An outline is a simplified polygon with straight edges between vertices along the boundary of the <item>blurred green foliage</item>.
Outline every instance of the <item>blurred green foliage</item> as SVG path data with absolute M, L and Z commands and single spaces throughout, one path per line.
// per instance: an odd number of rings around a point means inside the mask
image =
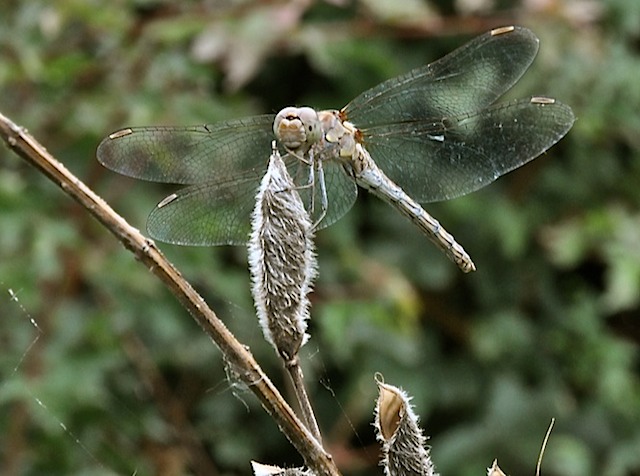
M 345 474 L 381 474 L 371 427 L 376 371 L 409 392 L 432 444 L 432 456 L 441 475 L 479 476 L 496 456 L 508 474 L 532 474 L 549 419 L 558 419 L 543 461 L 544 475 L 640 475 L 640 55 L 640 3 L 635 0 L 465 1 L 386 2 L 381 0 L 265 2 L 243 0 L 161 1 L 4 1 L 0 18 L 0 110 L 30 132 L 137 227 L 143 228 L 146 214 L 172 188 L 127 180 L 102 169 L 94 159 L 96 145 L 110 131 L 127 125 L 196 124 L 273 111 L 290 104 L 337 108 L 376 83 L 435 59 L 489 28 L 514 23 L 532 28 L 542 40 L 536 63 L 509 96 L 551 95 L 572 106 L 579 120 L 567 137 L 545 155 L 476 194 L 427 207 L 471 253 L 479 271 L 465 276 L 391 208 L 363 193 L 354 209 L 336 225 L 317 234 L 320 265 L 305 370 L 327 446 Z M 251 395 L 226 376 L 218 351 L 163 287 L 86 213 L 4 147 L 0 152 L 0 470 L 4 474 L 249 474 L 251 459 L 280 466 L 302 463 Z M 244 248 L 184 248 L 161 246 L 242 341 L 248 345 L 281 389 L 287 387 L 279 362 L 261 338 L 250 298 Z

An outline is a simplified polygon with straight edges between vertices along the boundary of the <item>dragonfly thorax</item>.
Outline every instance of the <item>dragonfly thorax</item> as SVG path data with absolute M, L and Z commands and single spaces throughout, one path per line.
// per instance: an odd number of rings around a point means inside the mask
M 357 130 L 354 125 L 347 121 L 342 121 L 339 115 L 339 111 L 333 110 L 321 111 L 318 114 L 322 127 L 325 140 L 331 144 L 337 144 L 339 147 L 339 158 L 349 158 L 353 156 L 356 146 L 356 136 Z
M 279 142 L 283 144 L 289 150 L 307 149 L 312 145 L 320 140 L 322 136 L 322 132 L 320 123 L 317 112 L 313 109 L 308 107 L 286 107 L 279 112 L 276 116 L 273 126 L 274 133 Z

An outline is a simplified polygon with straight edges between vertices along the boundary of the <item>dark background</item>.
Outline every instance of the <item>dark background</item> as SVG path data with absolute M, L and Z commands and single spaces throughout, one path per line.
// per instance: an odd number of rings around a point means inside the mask
M 482 476 L 495 457 L 508 475 L 533 474 L 541 443 L 552 416 L 557 419 L 542 465 L 546 476 L 640 475 L 640 155 L 640 3 L 635 0 L 419 1 L 292 1 L 65 1 L 5 1 L 0 8 L 0 111 L 31 131 L 54 155 L 141 230 L 149 210 L 174 188 L 129 180 L 103 169 L 95 159 L 95 147 L 106 134 L 126 125 L 198 124 L 278 110 L 290 104 L 337 108 L 376 83 L 438 58 L 477 35 L 508 23 L 530 27 L 541 39 L 541 50 L 532 68 L 508 96 L 551 95 L 572 106 L 578 121 L 565 139 L 543 156 L 471 196 L 426 206 L 472 255 L 479 271 L 464 275 L 396 211 L 365 193 L 341 222 L 317 234 L 320 274 L 313 297 L 311 340 L 304 349 L 304 368 L 327 447 L 345 475 L 382 474 L 372 430 L 376 372 L 409 392 L 428 436 L 437 469 L 445 476 Z M 286 466 L 302 464 L 300 458 L 248 391 L 226 377 L 219 352 L 167 290 L 88 214 L 6 148 L 0 148 L 0 473 L 11 475 L 249 474 L 251 460 Z M 288 389 L 280 364 L 263 340 L 254 315 L 244 248 L 187 248 L 160 245 L 282 389 Z

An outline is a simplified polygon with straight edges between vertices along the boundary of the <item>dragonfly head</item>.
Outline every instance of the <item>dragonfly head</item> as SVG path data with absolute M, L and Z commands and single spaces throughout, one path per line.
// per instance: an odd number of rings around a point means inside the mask
M 317 113 L 314 109 L 307 107 L 286 107 L 279 112 L 276 116 L 273 127 L 274 133 L 276 137 L 287 149 L 296 150 L 300 148 L 307 149 L 314 143 L 320 140 L 322 135 L 322 131 L 319 119 Z

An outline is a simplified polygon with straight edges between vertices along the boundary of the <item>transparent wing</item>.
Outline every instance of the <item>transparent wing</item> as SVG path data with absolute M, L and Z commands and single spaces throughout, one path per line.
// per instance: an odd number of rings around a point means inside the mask
M 97 150 L 97 158 L 104 166 L 121 174 L 136 178 L 159 182 L 185 184 L 195 184 L 212 180 L 223 182 L 242 175 L 244 171 L 258 169 L 262 172 L 266 171 L 267 161 L 263 158 L 270 149 L 273 138 L 272 125 L 275 115 L 262 115 L 210 125 L 181 127 L 139 127 L 123 129 L 112 134 L 101 142 Z
M 515 84 L 529 66 L 537 53 L 539 42 L 536 36 L 528 29 L 519 27 L 508 27 L 494 30 L 478 37 L 435 62 L 386 81 L 356 97 L 342 111 L 346 118 L 360 129 L 375 125 L 449 117 L 480 110 L 491 104 Z
M 189 186 L 179 190 L 162 201 L 151 213 L 147 222 L 147 230 L 154 239 L 174 244 L 207 246 L 222 245 L 238 245 L 246 243 L 250 232 L 250 217 L 255 204 L 255 197 L 263 172 L 248 170 L 230 180 L 222 179 L 209 181 Z M 328 208 L 319 228 L 327 227 L 343 216 L 352 206 L 356 198 L 356 185 L 339 166 L 332 166 L 325 171 L 328 199 Z M 309 175 L 309 167 L 288 153 L 285 158 L 289 172 L 294 179 L 307 210 L 314 210 L 311 214 L 314 222 L 321 216 L 321 195 L 317 183 L 312 187 L 306 186 Z M 261 156 L 263 165 L 267 163 L 266 153 L 263 149 Z
M 487 185 L 502 175 L 526 163 L 545 151 L 561 139 L 571 127 L 575 119 L 570 107 L 553 100 L 544 98 L 532 98 L 493 106 L 478 112 L 443 118 L 436 121 L 416 121 L 373 126 L 364 129 L 362 141 L 374 160 L 386 174 L 416 200 L 422 203 L 449 199 L 469 193 Z

